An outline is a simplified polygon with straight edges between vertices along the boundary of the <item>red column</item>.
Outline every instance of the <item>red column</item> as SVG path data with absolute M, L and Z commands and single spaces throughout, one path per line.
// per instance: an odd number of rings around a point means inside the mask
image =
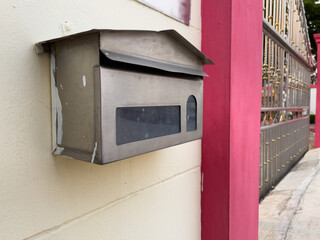
M 316 107 L 315 126 L 315 131 L 314 148 L 319 148 L 320 146 L 320 65 L 319 67 L 320 59 L 320 34 L 314 34 L 314 36 L 317 46 L 317 80 L 316 87 L 317 85 L 316 102 Z
M 202 160 L 203 190 L 201 198 L 202 218 L 202 240 L 258 240 L 259 175 L 260 116 L 262 57 L 262 1 L 252 0 L 202 0 L 202 51 L 215 62 L 215 66 L 209 66 L 204 69 L 211 77 L 204 80 L 204 125 L 202 145 Z

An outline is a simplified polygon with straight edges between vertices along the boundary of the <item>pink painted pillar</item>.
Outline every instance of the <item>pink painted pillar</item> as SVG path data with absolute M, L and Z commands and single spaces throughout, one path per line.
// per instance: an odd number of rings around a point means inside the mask
M 202 145 L 202 160 L 203 190 L 201 198 L 202 218 L 202 240 L 258 240 L 259 173 L 260 119 L 262 52 L 262 1 L 252 0 L 202 0 L 202 51 L 215 62 L 214 66 L 205 67 L 205 71 L 211 76 L 204 79 L 204 125 Z
M 314 34 L 314 36 L 317 46 L 317 81 L 316 85 L 317 85 L 316 104 L 316 108 L 315 127 L 315 131 L 314 148 L 319 148 L 320 146 L 320 34 Z

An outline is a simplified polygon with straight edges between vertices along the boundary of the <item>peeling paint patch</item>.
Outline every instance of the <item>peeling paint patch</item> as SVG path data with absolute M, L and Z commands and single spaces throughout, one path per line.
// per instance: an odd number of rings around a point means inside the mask
M 50 57 L 50 61 L 51 79 L 51 95 L 52 113 L 51 115 L 52 119 L 52 152 L 54 153 L 57 147 L 57 113 L 56 115 L 57 110 L 55 109 L 57 109 L 56 104 L 57 106 L 56 99 L 56 92 L 55 75 L 55 69 L 56 71 L 55 64 L 55 53 L 56 52 L 52 51 Z
M 63 150 L 65 149 L 62 147 L 57 147 L 54 152 L 55 155 L 61 155 Z
M 84 74 L 82 77 L 83 87 L 86 87 L 86 76 Z
M 51 78 L 52 98 L 52 127 L 56 134 L 56 144 L 61 144 L 62 142 L 63 131 L 62 126 L 63 121 L 62 110 L 62 105 L 60 100 L 58 91 L 58 87 L 55 83 L 55 58 L 54 54 L 51 54 Z M 63 90 L 61 83 L 60 86 Z
M 54 90 L 55 92 L 56 107 L 57 125 L 57 144 L 61 144 L 62 142 L 63 130 L 62 125 L 63 121 L 62 110 L 62 105 L 59 96 L 58 92 L 58 88 L 56 86 Z
M 96 154 L 97 146 L 97 142 L 95 142 L 95 145 L 92 155 L 91 163 L 94 163 L 94 161 Z

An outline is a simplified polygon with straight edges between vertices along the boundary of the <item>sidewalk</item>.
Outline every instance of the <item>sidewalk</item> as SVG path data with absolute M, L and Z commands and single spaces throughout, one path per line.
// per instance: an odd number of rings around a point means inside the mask
M 259 210 L 259 240 L 319 240 L 320 238 L 320 148 L 309 151 L 291 171 L 264 200 L 260 203 Z

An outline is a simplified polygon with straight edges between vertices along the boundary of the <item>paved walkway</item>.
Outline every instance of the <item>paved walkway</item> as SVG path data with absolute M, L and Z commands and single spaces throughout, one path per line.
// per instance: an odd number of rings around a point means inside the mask
M 259 209 L 260 213 L 259 226 L 259 240 L 320 240 L 320 148 L 309 151 L 304 157 L 264 200 L 260 204 Z

